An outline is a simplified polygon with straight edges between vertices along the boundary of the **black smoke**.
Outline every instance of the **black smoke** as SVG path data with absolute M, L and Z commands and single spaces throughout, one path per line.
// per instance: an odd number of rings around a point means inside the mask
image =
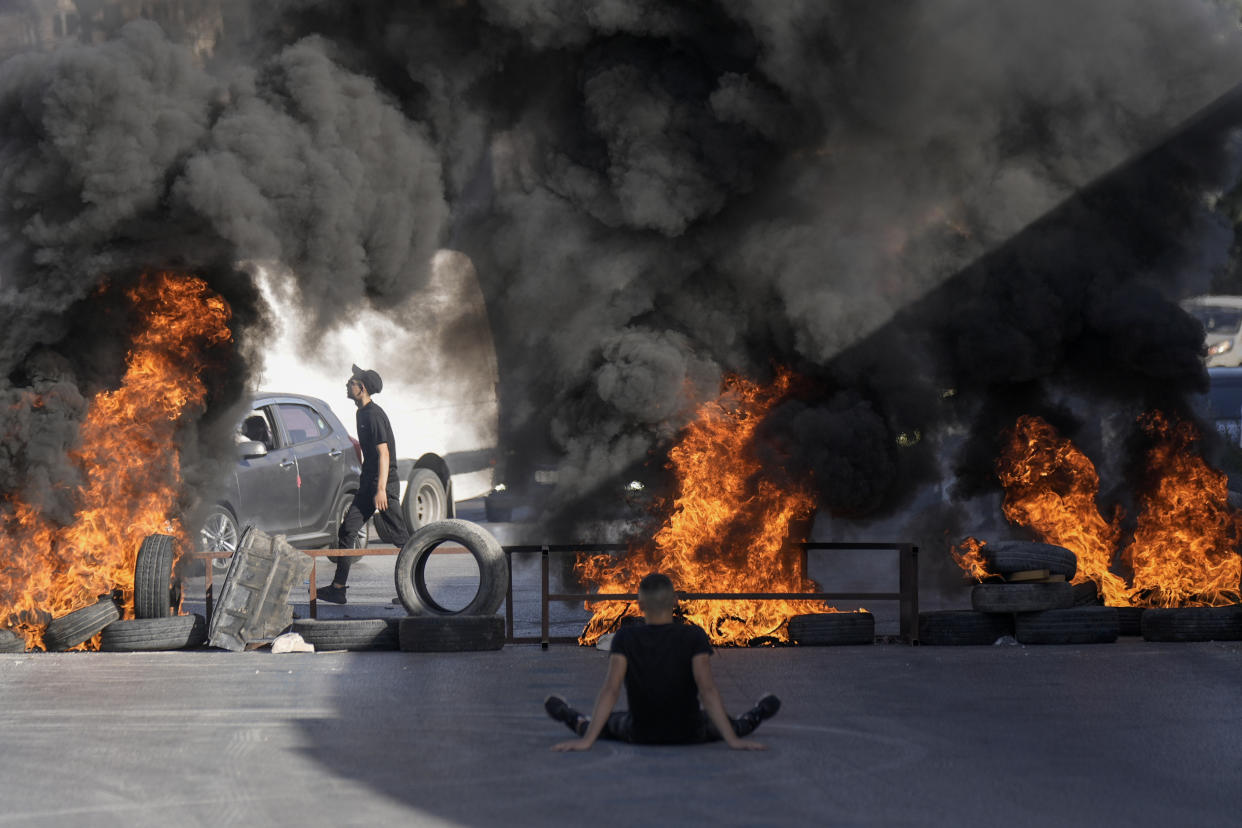
M 781 364 L 805 377 L 796 398 L 772 417 L 767 451 L 814 476 L 825 511 L 867 521 L 904 507 L 944 475 L 974 493 L 992 461 L 985 450 L 1012 412 L 1033 406 L 1087 424 L 1093 410 L 1123 410 L 1201 387 L 1197 332 L 1175 300 L 1205 288 L 1232 241 L 1213 216 L 1213 194 L 1233 184 L 1236 150 L 1223 126 L 1201 132 L 1193 154 L 1150 156 L 1182 132 L 1195 114 L 1242 80 L 1242 42 L 1235 17 L 1215 3 L 1100 0 L 1065 7 L 959 0 L 922 4 L 484 0 L 411 4 L 298 1 L 277 5 L 248 44 L 204 65 L 150 24 L 131 25 L 105 43 L 17 57 L 0 69 L 0 244 L 7 327 L 0 352 L 14 394 L 30 387 L 38 349 L 73 352 L 72 312 L 106 276 L 175 263 L 238 279 L 236 261 L 280 260 L 294 276 L 296 293 L 317 325 L 330 325 L 362 302 L 384 307 L 417 293 L 435 247 L 450 246 L 471 256 L 487 301 L 499 363 L 503 445 L 530 467 L 549 458 L 561 467 L 554 513 L 581 514 L 584 493 L 604 499 L 632 473 L 658 475 L 668 443 L 729 371 L 764 380 Z M 243 318 L 259 326 L 263 309 L 236 288 Z

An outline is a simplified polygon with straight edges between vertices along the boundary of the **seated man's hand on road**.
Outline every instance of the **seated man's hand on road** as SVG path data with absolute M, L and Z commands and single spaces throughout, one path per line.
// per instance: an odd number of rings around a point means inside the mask
M 728 744 L 731 750 L 748 750 L 752 751 L 759 750 L 767 750 L 766 745 L 747 739 L 740 739 Z
M 561 752 L 578 751 L 585 751 L 591 749 L 592 743 L 584 739 L 577 739 L 559 743 L 553 746 L 552 750 Z
M 376 493 L 374 501 L 377 511 L 384 511 L 388 509 L 388 499 L 385 490 L 381 489 Z

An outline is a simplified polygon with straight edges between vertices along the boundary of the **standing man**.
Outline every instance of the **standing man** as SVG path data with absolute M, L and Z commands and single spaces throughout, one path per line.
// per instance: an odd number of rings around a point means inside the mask
M 361 369 L 353 364 L 351 377 L 347 380 L 347 396 L 357 405 L 356 426 L 363 459 L 358 491 L 339 528 L 338 543 L 340 548 L 349 548 L 369 517 L 375 514 L 377 530 L 381 538 L 401 548 L 408 539 L 408 531 L 399 509 L 400 492 L 393 432 L 386 413 L 372 401 L 372 396 L 382 391 L 382 381 L 377 371 Z M 347 577 L 355 557 L 336 557 L 336 572 L 330 586 L 317 589 L 317 600 L 340 604 L 346 604 Z

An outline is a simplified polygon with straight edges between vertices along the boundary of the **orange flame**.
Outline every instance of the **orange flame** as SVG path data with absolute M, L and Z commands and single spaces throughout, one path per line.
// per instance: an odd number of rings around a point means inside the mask
M 138 314 L 138 329 L 126 358 L 126 370 L 119 389 L 99 393 L 91 403 L 80 429 L 81 444 L 70 455 L 84 470 L 85 486 L 77 493 L 75 519 L 70 526 L 55 525 L 30 504 L 13 499 L 10 513 L 0 518 L 0 541 L 6 566 L 0 570 L 0 624 L 24 635 L 30 647 L 38 647 L 48 620 L 94 603 L 99 595 L 121 588 L 127 613 L 132 614 L 133 569 L 138 548 L 147 535 L 158 532 L 175 534 L 187 548 L 188 539 L 175 514 L 181 472 L 175 438 L 179 418 L 188 410 L 203 404 L 207 390 L 199 374 L 202 351 L 230 340 L 228 305 L 198 278 L 172 273 L 145 276 L 126 294 Z
M 1132 541 L 1124 555 L 1134 572 L 1132 602 L 1150 606 L 1220 605 L 1238 602 L 1242 560 L 1238 555 L 1242 513 L 1228 505 L 1227 475 L 1209 467 L 1195 449 L 1199 436 L 1194 426 L 1186 421 L 1173 424 L 1158 411 L 1140 417 L 1140 427 L 1157 442 L 1148 452 L 1148 467 L 1156 483 L 1141 499 L 1141 509 Z
M 1195 449 L 1199 436 L 1192 423 L 1172 423 L 1158 411 L 1141 416 L 1138 423 L 1154 441 L 1146 461 L 1153 484 L 1140 498 L 1140 509 L 1134 536 L 1120 557 L 1133 569 L 1132 583 L 1111 570 L 1122 546 L 1120 508 L 1109 522 L 1101 516 L 1095 500 L 1100 484 L 1093 463 L 1049 424 L 1036 416 L 1020 417 L 997 463 L 997 473 L 1005 489 L 1004 513 L 1012 523 L 1032 529 L 1041 541 L 1066 547 L 1078 556 L 1078 571 L 1073 582 L 1095 581 L 1109 606 L 1156 606 L 1221 605 L 1238 601 L 1242 561 L 1237 553 L 1242 534 L 1242 513 L 1228 505 L 1225 475 L 1209 468 Z
M 816 592 L 816 585 L 802 573 L 799 558 L 785 549 L 791 523 L 811 517 L 816 503 L 808 485 L 784 491 L 764 476 L 751 448 L 755 430 L 772 407 L 788 392 L 793 378 L 784 371 L 765 389 L 738 377 L 727 378 L 721 398 L 702 405 L 681 440 L 670 452 L 670 463 L 680 486 L 671 512 L 649 546 L 633 548 L 623 556 L 583 556 L 574 568 L 582 580 L 605 593 L 636 592 L 639 579 L 653 571 L 665 572 L 682 592 Z M 705 629 L 714 644 L 742 644 L 766 636 L 787 641 L 786 621 L 794 614 L 833 611 L 819 601 L 698 600 L 680 602 L 685 618 Z M 618 625 L 623 615 L 637 615 L 637 607 L 618 601 L 586 602 L 595 613 L 578 641 L 587 646 Z
M 986 565 L 986 561 L 981 553 L 981 549 L 987 544 L 972 537 L 967 537 L 958 545 L 951 548 L 951 554 L 959 566 L 970 576 L 980 581 L 993 577 L 993 573 L 989 572 Z

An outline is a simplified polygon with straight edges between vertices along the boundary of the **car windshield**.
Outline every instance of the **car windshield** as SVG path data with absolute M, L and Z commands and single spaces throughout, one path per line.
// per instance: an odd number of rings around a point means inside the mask
M 1242 308 L 1232 308 L 1216 306 L 1195 306 L 1187 309 L 1203 326 L 1207 334 L 1230 334 L 1237 333 L 1242 323 Z

